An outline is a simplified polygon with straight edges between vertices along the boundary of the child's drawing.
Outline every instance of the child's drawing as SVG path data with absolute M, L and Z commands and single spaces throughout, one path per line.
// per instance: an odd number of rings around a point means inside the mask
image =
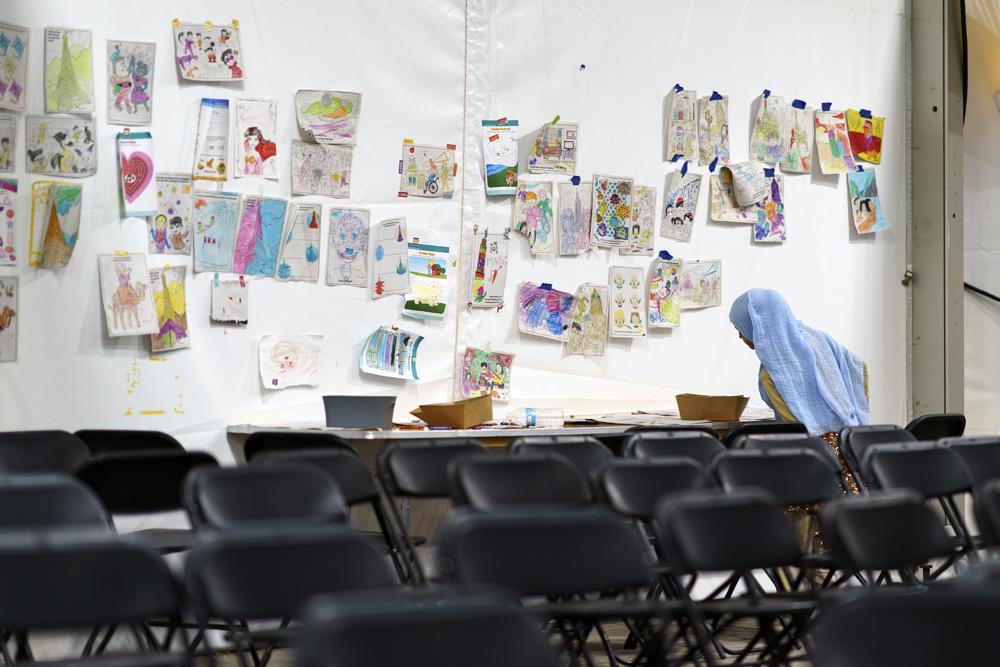
M 151 269 L 149 274 L 156 314 L 158 331 L 151 335 L 151 348 L 153 352 L 160 352 L 191 347 L 185 293 L 186 265 Z
M 532 147 L 529 156 L 528 163 L 529 173 L 554 173 L 573 174 L 576 169 L 579 127 L 577 123 L 558 122 L 544 125 L 537 133 L 535 142 Z
M 191 175 L 183 173 L 158 173 L 155 178 L 157 210 L 155 215 L 147 221 L 149 234 L 149 253 L 165 253 L 191 255 L 191 223 L 194 199 Z
M 153 89 L 153 68 L 155 60 L 155 43 L 114 40 L 108 40 L 107 47 L 107 120 L 112 124 L 133 126 L 151 124 L 151 113 Z
M 553 253 L 555 246 L 555 230 L 553 224 L 554 204 L 552 195 L 553 184 L 547 181 L 531 182 L 522 180 L 517 183 L 517 192 L 515 203 L 513 230 L 526 237 L 533 254 Z
M 816 152 L 822 173 L 829 174 L 849 173 L 855 171 L 856 166 L 852 152 L 843 111 L 817 111 L 815 118 L 815 130 Z
M 645 336 L 647 323 L 646 308 L 647 298 L 644 271 L 639 267 L 613 266 L 609 268 L 609 291 L 611 302 L 609 306 L 609 328 L 611 337 L 638 337 Z
M 570 355 L 604 356 L 608 327 L 608 306 L 609 302 L 607 286 L 584 283 L 577 289 L 569 336 L 566 345 L 566 353 Z
M 236 193 L 197 191 L 194 197 L 194 207 L 192 215 L 192 226 L 194 237 L 194 270 L 199 272 L 203 271 L 232 272 L 234 245 L 239 216 L 240 195 Z
M 410 281 L 408 263 L 405 218 L 394 218 L 381 221 L 375 227 L 373 247 L 371 288 L 373 299 L 393 294 L 403 294 L 410 290 Z
M 814 110 L 810 107 L 797 108 L 793 106 L 789 110 L 789 118 L 788 133 L 786 137 L 787 148 L 785 158 L 781 163 L 782 172 L 793 173 L 810 173 L 813 142 L 814 142 Z
M 382 326 L 369 335 L 361 352 L 359 363 L 361 372 L 394 378 L 419 381 L 417 362 L 418 349 L 423 340 L 422 336 L 391 326 Z
M 465 398 L 470 398 L 482 396 L 491 396 L 494 400 L 505 401 L 510 401 L 511 374 L 514 355 L 501 352 L 491 352 L 471 347 L 467 347 L 464 352 L 462 370 L 460 378 L 461 395 Z
M 18 184 L 17 179 L 11 178 L 1 178 L 0 183 L 0 266 L 16 266 L 18 258 L 18 218 L 17 213 L 18 205 L 17 190 Z
M 767 173 L 763 164 L 751 161 L 747 161 L 730 165 L 721 169 L 720 173 L 729 173 L 732 178 L 734 200 L 739 207 L 748 207 L 764 198 L 767 194 L 768 184 Z
M 787 147 L 786 136 L 788 132 L 789 120 L 789 107 L 782 96 L 772 94 L 758 99 L 757 112 L 751 133 L 750 146 L 750 159 L 767 163 L 776 163 L 783 162 L 787 157 Z
M 509 239 L 507 234 L 490 234 L 485 230 L 482 236 L 474 239 L 475 257 L 471 287 L 469 307 L 494 307 L 499 308 L 503 306 L 508 258 L 508 247 Z
M 17 121 L 15 116 L 6 114 L 0 114 L 0 173 L 13 173 L 15 170 L 15 161 L 17 138 L 16 125 Z
M 25 89 L 27 78 L 27 69 L 29 28 L 6 23 L 0 23 L 0 108 L 15 110 L 25 110 Z
M 83 177 L 95 175 L 97 168 L 97 150 L 95 140 L 95 123 L 93 117 L 55 116 L 35 116 L 27 115 L 25 121 L 26 169 L 29 173 L 46 174 L 69 177 Z
M 690 261 L 684 260 L 681 265 L 679 287 L 676 297 L 682 310 L 719 306 L 721 302 L 721 260 L 710 260 Z
M 273 99 L 241 99 L 236 100 L 235 106 L 236 120 L 236 162 L 235 177 L 259 176 L 264 178 L 278 179 L 277 145 L 275 141 L 277 126 L 277 101 Z
M 885 117 L 876 116 L 865 110 L 860 111 L 849 108 L 846 113 L 847 128 L 852 152 L 856 158 L 870 163 L 877 164 L 881 163 L 882 144 L 884 133 Z
M 698 130 L 699 164 L 704 165 L 710 165 L 717 158 L 719 166 L 728 164 L 730 160 L 728 113 L 728 97 L 713 95 L 716 99 L 709 97 L 702 97 L 698 103 Z
M 650 328 L 674 328 L 680 325 L 680 307 L 677 294 L 680 288 L 680 276 L 682 264 L 680 260 L 665 260 L 658 258 L 653 261 L 650 270 L 648 292 L 648 322 Z
M 628 246 L 630 242 L 631 222 L 634 203 L 634 190 L 633 179 L 629 178 L 601 175 L 594 175 L 592 207 L 591 244 L 603 247 L 617 247 Z
M 403 142 L 400 166 L 400 196 L 441 197 L 451 196 L 454 188 L 454 178 L 457 171 L 455 160 L 455 146 L 450 144 L 446 146 L 436 146 L 416 144 L 408 139 Z
M 18 295 L 18 279 L 13 276 L 0 276 L 0 362 L 11 362 L 16 361 L 17 351 L 17 333 L 19 316 Z
M 292 140 L 291 151 L 291 163 L 292 193 L 299 195 L 320 195 L 341 198 L 350 197 L 350 176 L 353 148 L 348 146 L 313 144 Z
M 686 242 L 690 241 L 693 229 L 702 179 L 702 175 L 690 172 L 682 175 L 681 170 L 676 170 L 666 177 L 663 216 L 661 221 L 660 232 L 660 237 Z
M 90 30 L 67 28 L 47 27 L 44 32 L 44 69 L 45 113 L 92 113 L 94 109 L 93 66 L 92 59 L 92 35 Z
M 652 255 L 654 243 L 654 229 L 656 213 L 656 188 L 651 186 L 635 185 L 635 197 L 632 212 L 632 225 L 629 246 L 625 247 L 619 247 L 619 254 L 626 255 Z
M 590 229 L 592 216 L 593 182 L 582 182 L 575 186 L 572 182 L 559 182 L 558 187 L 558 214 L 557 219 L 558 227 L 559 255 L 577 255 L 592 250 Z
M 281 236 L 285 223 L 288 201 L 284 199 L 249 195 L 244 195 L 240 207 L 239 224 L 236 235 L 232 266 L 232 272 L 250 275 L 274 276 L 276 269 L 278 252 L 281 245 Z
M 322 205 L 317 203 L 302 203 L 292 202 L 289 206 L 283 231 L 275 274 L 275 278 L 284 281 L 298 281 L 316 283 L 319 278 L 319 266 L 321 239 L 321 227 Z
M 754 227 L 754 234 L 753 241 L 758 242 L 782 242 L 786 240 L 786 230 L 783 199 L 783 176 L 778 175 L 768 178 L 768 195 L 754 206 L 757 217 Z
M 520 332 L 557 340 L 564 341 L 569 337 L 575 299 L 573 295 L 552 288 L 550 284 L 537 284 L 529 282 L 521 282 L 518 287 L 518 324 Z
M 873 170 L 867 170 L 848 173 L 848 189 L 851 202 L 852 215 L 855 227 L 858 233 L 862 234 L 888 230 L 890 226 L 884 215 L 877 189 L 875 173 Z
M 234 20 L 230 25 L 214 25 L 210 22 L 200 23 L 182 23 L 176 18 L 172 23 L 174 37 L 175 59 L 180 74 L 183 79 L 199 81 L 235 81 L 244 79 L 244 63 L 238 22 Z
M 32 184 L 31 237 L 29 256 L 29 265 L 45 268 L 61 268 L 67 265 L 73 253 L 79 235 L 81 211 L 82 186 L 50 181 L 37 181 Z
M 259 364 L 261 379 L 264 387 L 268 389 L 280 389 L 293 386 L 318 386 L 323 342 L 324 335 L 296 334 L 263 335 L 259 345 Z
M 368 249 L 370 212 L 366 209 L 340 208 L 330 208 L 329 219 L 326 285 L 350 285 L 360 287 L 366 287 L 368 283 Z
M 443 320 L 447 304 L 450 298 L 450 264 L 448 247 L 414 243 L 408 243 L 408 264 L 410 276 L 410 290 L 405 296 L 402 314 L 414 318 L 430 320 Z
M 118 153 L 118 161 L 123 211 L 124 216 L 146 217 L 157 215 L 157 198 L 154 180 L 153 149 L 153 141 L 150 132 L 130 132 L 126 131 L 117 135 Z
M 297 90 L 295 97 L 295 104 L 298 126 L 311 140 L 323 144 L 343 144 L 352 145 L 356 143 L 361 104 L 361 93 L 351 92 L 316 90 Z
M 219 280 L 217 276 L 211 282 L 211 310 L 210 319 L 215 322 L 225 323 L 248 324 L 248 290 L 246 281 L 242 276 L 237 280 Z
M 668 113 L 665 131 L 665 149 L 664 154 L 667 159 L 671 159 L 678 154 L 681 159 L 693 160 L 697 159 L 698 135 L 696 115 L 697 93 L 693 90 L 675 90 L 668 101 Z
M 225 99 L 202 98 L 200 105 L 192 175 L 195 180 L 225 181 L 228 177 L 229 107 L 229 100 Z
M 519 124 L 517 120 L 506 120 L 502 122 L 495 120 L 481 120 L 482 141 L 483 145 L 485 186 L 487 195 L 510 195 L 516 193 L 518 178 L 518 147 L 516 134 Z
M 150 277 L 144 254 L 105 254 L 98 257 L 102 298 L 107 322 L 108 334 L 112 337 L 146 334 L 155 334 L 159 330 L 150 282 Z

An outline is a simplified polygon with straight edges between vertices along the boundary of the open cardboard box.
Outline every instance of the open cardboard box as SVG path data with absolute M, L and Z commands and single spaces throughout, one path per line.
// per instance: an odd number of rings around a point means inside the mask
M 693 394 L 680 394 L 675 396 L 681 418 L 687 420 L 738 421 L 749 401 L 749 397 L 743 396 L 713 396 Z
M 431 426 L 443 426 L 458 429 L 465 429 L 493 420 L 491 396 L 488 395 L 451 402 L 430 404 L 423 404 L 410 413 Z

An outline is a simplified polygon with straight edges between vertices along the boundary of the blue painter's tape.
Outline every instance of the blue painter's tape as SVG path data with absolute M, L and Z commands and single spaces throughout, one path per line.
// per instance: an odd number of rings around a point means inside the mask
M 712 174 L 715 170 L 718 162 L 718 157 L 717 157 L 712 160 L 712 161 L 709 166 L 709 170 Z
M 658 254 L 659 258 L 663 260 L 672 260 L 673 256 L 666 250 L 661 250 Z
M 764 168 L 764 173 L 765 177 L 769 178 L 773 178 L 775 174 L 775 169 L 773 168 Z
M 772 92 L 768 89 L 764 89 L 762 95 L 763 99 L 768 99 L 771 93 Z
M 670 161 L 672 162 L 676 162 L 678 160 L 683 157 L 683 154 L 675 153 L 672 157 Z
M 859 172 L 863 172 L 864 170 L 863 166 L 859 164 L 858 166 L 857 164 L 856 171 Z
M 684 89 L 678 82 L 672 89 L 676 92 L 682 92 Z
M 578 187 L 581 181 L 581 177 L 577 175 L 574 175 L 570 180 L 573 185 Z
M 798 99 L 796 99 L 792 101 L 792 105 L 794 108 L 801 109 L 805 109 L 806 107 L 806 102 L 802 100 Z
M 723 98 L 722 97 L 717 91 L 713 91 L 709 99 L 713 101 L 717 100 L 721 100 Z
M 866 109 L 861 109 L 859 110 L 859 114 L 862 118 L 871 119 L 872 117 L 872 113 L 870 110 Z
M 681 169 L 681 173 L 682 177 L 687 175 L 686 174 L 688 170 L 689 162 L 690 161 L 685 161 L 682 166 Z
M 832 107 L 832 103 L 830 102 L 825 102 L 821 103 L 822 111 L 826 112 L 830 111 Z
M 552 284 L 548 283 L 541 283 L 540 288 L 540 289 L 545 290 L 551 290 L 552 288 Z

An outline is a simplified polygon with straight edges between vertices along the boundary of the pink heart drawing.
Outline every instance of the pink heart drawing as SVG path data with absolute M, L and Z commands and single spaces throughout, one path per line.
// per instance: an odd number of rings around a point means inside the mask
M 151 181 L 153 176 L 153 165 L 150 156 L 140 151 L 136 151 L 127 156 L 121 155 L 122 180 L 125 198 L 128 203 L 133 203 L 144 191 Z

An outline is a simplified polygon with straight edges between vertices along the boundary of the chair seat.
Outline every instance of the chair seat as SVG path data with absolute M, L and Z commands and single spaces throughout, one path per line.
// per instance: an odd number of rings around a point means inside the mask
M 670 618 L 683 612 L 688 605 L 679 601 L 649 600 L 633 600 L 597 599 L 591 600 L 533 605 L 525 608 L 531 613 L 567 620 L 594 620 L 624 618 Z
M 726 616 L 765 617 L 784 615 L 809 615 L 818 608 L 818 601 L 812 597 L 794 596 L 771 596 L 757 600 L 753 600 L 746 598 L 724 599 L 694 602 L 694 609 L 703 616 L 712 617 Z
M 171 667 L 175 665 L 183 665 L 187 664 L 185 653 L 154 653 L 145 654 L 105 655 L 93 657 L 54 661 L 45 661 L 37 663 L 46 667 Z
M 134 538 L 147 544 L 161 553 L 174 553 L 189 550 L 194 544 L 196 540 L 194 531 L 190 529 L 178 529 L 157 528 L 153 529 L 144 529 L 123 534 L 123 537 Z

